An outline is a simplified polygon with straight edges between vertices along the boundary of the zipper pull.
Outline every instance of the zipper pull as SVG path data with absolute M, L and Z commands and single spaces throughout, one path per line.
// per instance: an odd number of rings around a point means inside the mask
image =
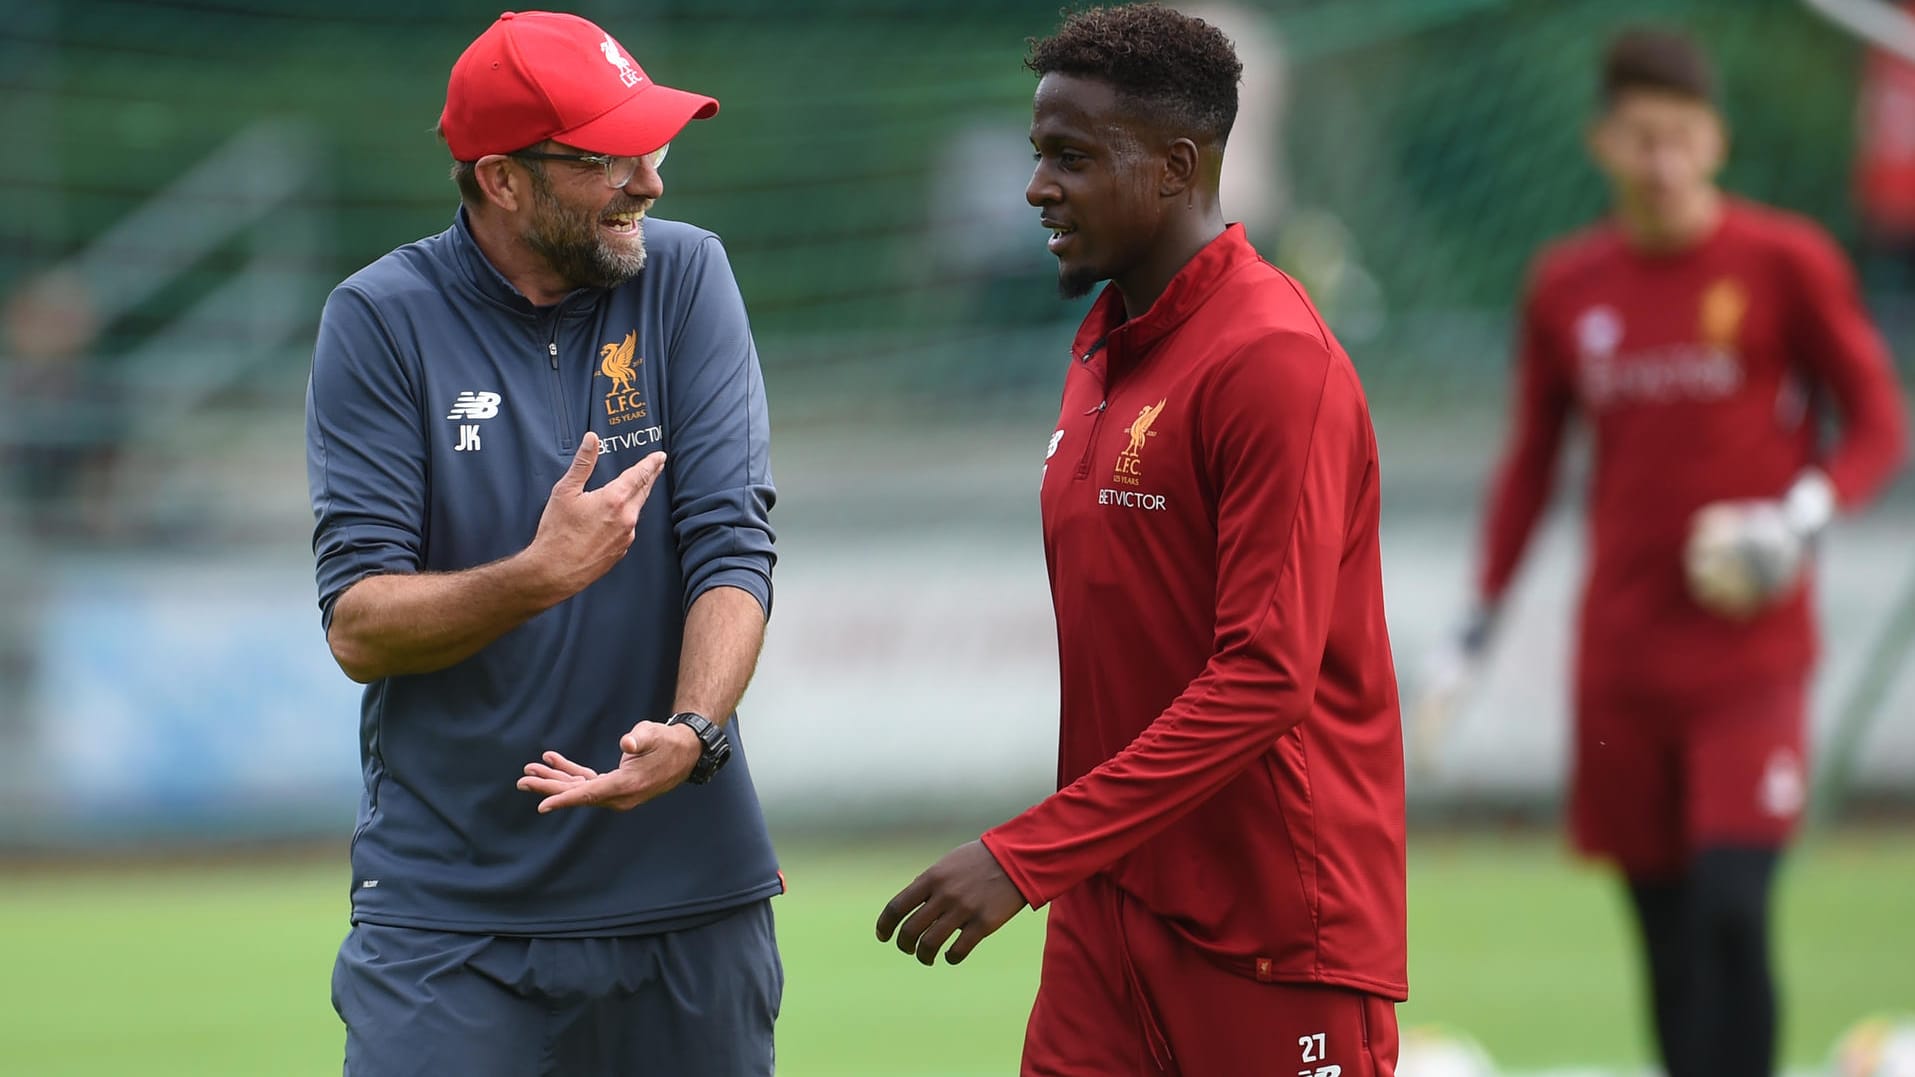
M 1085 440 L 1085 447 L 1076 470 L 1076 478 L 1081 479 L 1086 478 L 1090 472 L 1091 460 L 1097 445 L 1097 435 L 1101 429 L 1102 421 L 1101 417 L 1108 405 L 1107 397 L 1084 414 L 1097 416 L 1089 433 Z
M 548 352 L 552 369 L 556 371 L 558 368 L 558 349 L 556 341 L 548 342 Z

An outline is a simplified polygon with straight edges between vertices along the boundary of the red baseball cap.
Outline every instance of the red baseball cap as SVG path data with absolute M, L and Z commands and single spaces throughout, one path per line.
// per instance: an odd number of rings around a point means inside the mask
M 487 155 L 512 152 L 551 139 L 594 153 L 622 156 L 648 154 L 670 141 L 690 120 L 713 117 L 720 107 L 714 98 L 659 85 L 648 78 L 619 43 L 594 23 L 572 14 L 533 11 L 504 13 L 464 51 L 452 68 L 440 129 L 455 160 L 472 161 Z

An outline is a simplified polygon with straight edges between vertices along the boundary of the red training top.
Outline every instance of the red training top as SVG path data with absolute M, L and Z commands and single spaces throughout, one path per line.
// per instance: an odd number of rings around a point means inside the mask
M 1876 238 L 1901 246 L 1915 241 L 1915 63 L 1888 49 L 1877 47 L 1869 51 L 1861 78 L 1855 188 L 1863 222 Z M 1915 18 L 1915 2 L 1904 0 L 1900 10 Z
M 1882 343 L 1867 319 L 1847 262 L 1821 230 L 1801 217 L 1731 199 L 1714 234 L 1686 251 L 1658 256 L 1634 250 L 1615 224 L 1603 223 L 1548 248 L 1537 262 L 1523 314 L 1511 441 L 1490 497 L 1479 594 L 1493 604 L 1505 591 L 1549 494 L 1566 420 L 1574 410 L 1593 425 L 1593 485 L 1589 511 L 1593 556 L 1583 606 L 1577 676 L 1582 691 L 1691 702 L 1755 681 L 1806 676 L 1816 648 L 1808 586 L 1745 623 L 1712 614 L 1690 598 L 1681 556 L 1694 511 L 1715 499 L 1780 498 L 1803 469 L 1820 462 L 1844 506 L 1856 505 L 1885 483 L 1903 456 L 1906 434 L 1902 399 Z M 1820 450 L 1815 405 L 1830 394 L 1843 420 L 1843 435 L 1826 455 Z
M 1263 261 L 1235 225 L 1193 257 L 1145 314 L 1127 323 L 1118 290 L 1107 287 L 1079 331 L 1041 494 L 1045 543 L 1058 627 L 1062 685 L 1058 792 L 982 838 L 1034 907 L 1099 872 L 1224 967 L 1261 980 L 1339 985 L 1399 1000 L 1407 995 L 1402 731 L 1380 579 L 1378 456 L 1366 401 L 1352 365 L 1296 282 Z

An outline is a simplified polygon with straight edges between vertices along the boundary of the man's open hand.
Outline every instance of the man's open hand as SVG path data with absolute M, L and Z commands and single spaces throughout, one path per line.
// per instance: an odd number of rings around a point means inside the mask
M 575 806 L 593 806 L 626 811 L 675 788 L 689 776 L 702 753 L 702 745 L 694 731 L 683 725 L 671 726 L 649 721 L 639 723 L 620 740 L 621 758 L 615 770 L 600 773 L 570 760 L 554 750 L 543 753 L 543 762 L 527 763 L 516 788 L 543 796 L 537 810 L 542 813 Z

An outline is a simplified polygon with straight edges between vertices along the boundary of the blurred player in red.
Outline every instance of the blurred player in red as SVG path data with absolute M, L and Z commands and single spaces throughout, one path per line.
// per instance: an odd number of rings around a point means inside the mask
M 1777 861 L 1805 802 L 1805 699 L 1816 650 L 1808 569 L 1814 538 L 1836 509 L 1858 506 L 1888 481 L 1905 453 L 1905 417 L 1887 353 L 1862 308 L 1849 264 L 1826 235 L 1808 220 L 1726 195 L 1714 184 L 1727 145 L 1708 58 L 1681 34 L 1634 29 L 1612 40 L 1602 64 L 1601 107 L 1588 143 L 1613 192 L 1614 210 L 1605 220 L 1546 249 L 1536 263 L 1523 306 L 1511 438 L 1489 496 L 1476 614 L 1458 646 L 1465 669 L 1481 650 L 1553 484 L 1562 437 L 1572 414 L 1592 428 L 1594 463 L 1588 510 L 1593 554 L 1579 627 L 1570 818 L 1579 849 L 1615 863 L 1627 880 L 1645 946 L 1658 1040 L 1671 1077 L 1770 1074 L 1777 1017 L 1769 950 L 1770 893 Z M 1829 403 L 1840 420 L 1840 437 L 1825 448 L 1818 414 Z
M 1076 297 L 1109 280 L 1075 339 L 1041 488 L 1044 540 L 1057 620 L 1062 683 L 1058 792 L 939 860 L 885 906 L 877 933 L 929 965 L 948 941 L 953 964 L 1022 908 L 1050 905 L 1041 981 L 1023 1047 L 1025 1077 L 1389 1076 L 1396 1060 L 1395 1004 L 1406 993 L 1403 742 L 1381 590 L 1377 447 L 1357 373 L 1296 282 L 1262 260 L 1218 201 L 1224 146 L 1236 114 L 1241 66 L 1227 37 L 1204 22 L 1152 4 L 1082 11 L 1033 47 L 1035 171 L 1026 192 L 1058 261 L 1060 292 Z
M 1879 45 L 1868 50 L 1862 70 L 1859 97 L 1855 195 L 1865 247 L 1864 277 L 1874 276 L 1872 284 L 1891 292 L 1903 321 L 1909 318 L 1915 283 L 1915 58 Z M 1901 24 L 1915 28 L 1915 0 L 1903 0 L 1898 9 Z

